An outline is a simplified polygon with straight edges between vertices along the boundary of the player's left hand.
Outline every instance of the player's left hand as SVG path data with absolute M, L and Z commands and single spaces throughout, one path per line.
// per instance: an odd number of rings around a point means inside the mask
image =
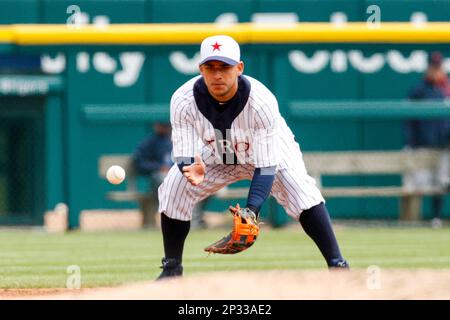
M 194 158 L 195 162 L 192 164 L 188 166 L 183 167 L 183 174 L 188 180 L 192 185 L 196 186 L 203 182 L 206 170 L 206 166 L 202 159 L 200 155 L 196 154 Z
M 257 220 L 256 214 L 247 208 L 240 208 L 239 203 L 234 207 L 230 206 L 229 210 L 233 216 L 233 229 L 231 233 L 220 240 L 212 244 L 204 249 L 205 251 L 210 253 L 231 254 L 242 252 L 252 246 L 256 240 L 259 234 L 259 224 Z

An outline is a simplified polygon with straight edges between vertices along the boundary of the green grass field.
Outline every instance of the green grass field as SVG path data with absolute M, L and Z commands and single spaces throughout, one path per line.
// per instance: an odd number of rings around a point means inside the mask
M 56 235 L 38 231 L 10 231 L 0 230 L 0 288 L 64 288 L 66 284 L 68 266 L 77 264 L 81 269 L 82 287 L 108 286 L 131 282 L 153 280 L 159 273 L 159 266 L 163 251 L 160 231 L 123 232 L 109 233 L 86 233 L 74 232 L 62 235 Z M 343 252 L 353 268 L 366 268 L 371 265 L 376 265 L 382 268 L 450 268 L 450 228 L 436 230 L 427 228 L 382 228 L 338 227 L 336 232 Z M 191 231 L 185 249 L 184 267 L 186 276 L 198 273 L 217 271 L 299 269 L 325 269 L 325 264 L 318 250 L 311 240 L 299 229 L 291 228 L 275 230 L 263 229 L 260 237 L 254 246 L 247 251 L 235 256 L 208 255 L 203 252 L 203 248 L 225 234 L 226 230 Z

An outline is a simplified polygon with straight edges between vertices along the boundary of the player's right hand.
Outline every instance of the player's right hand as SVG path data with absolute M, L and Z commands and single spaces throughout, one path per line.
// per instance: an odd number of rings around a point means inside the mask
M 192 185 L 196 186 L 203 182 L 205 174 L 206 168 L 206 166 L 202 159 L 200 155 L 196 154 L 194 158 L 195 159 L 194 163 L 188 166 L 183 167 L 183 174 Z

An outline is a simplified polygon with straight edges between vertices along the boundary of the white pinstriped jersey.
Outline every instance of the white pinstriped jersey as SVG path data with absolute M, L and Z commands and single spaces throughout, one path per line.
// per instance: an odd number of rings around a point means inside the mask
M 295 166 L 298 161 L 297 155 L 301 155 L 299 146 L 295 140 L 292 132 L 279 112 L 278 104 L 274 95 L 261 83 L 255 79 L 248 76 L 242 76 L 250 88 L 247 101 L 240 112 L 232 116 L 231 122 L 228 126 L 226 132 L 217 130 L 216 117 L 206 114 L 215 105 L 205 105 L 203 110 L 199 98 L 194 98 L 194 86 L 202 76 L 197 76 L 184 84 L 173 94 L 170 107 L 172 130 L 173 154 L 174 158 L 192 158 L 196 153 L 210 155 L 203 159 L 207 164 L 216 161 L 222 161 L 227 164 L 233 163 L 233 157 L 229 155 L 234 153 L 239 164 L 250 164 L 257 168 L 262 167 L 276 166 L 280 169 Z M 222 153 L 228 153 L 228 157 L 222 158 Z M 200 150 L 206 148 L 208 152 Z M 231 106 L 235 108 L 240 106 Z
M 186 221 L 191 219 L 195 204 L 236 181 L 252 179 L 255 169 L 277 166 L 271 193 L 290 216 L 297 220 L 302 211 L 325 201 L 316 185 L 315 180 L 308 175 L 303 161 L 301 152 L 292 132 L 279 112 L 277 101 L 273 94 L 260 82 L 248 76 L 241 76 L 238 80 L 238 91 L 228 104 L 221 105 L 210 96 L 201 75 L 185 83 L 173 95 L 171 101 L 171 114 L 173 153 L 176 160 L 180 158 L 193 158 L 196 153 L 201 154 L 206 166 L 205 178 L 200 185 L 194 186 L 182 175 L 176 163 L 170 170 L 158 190 L 159 212 L 164 212 L 168 217 Z M 236 163 L 242 165 L 227 165 L 231 163 Z

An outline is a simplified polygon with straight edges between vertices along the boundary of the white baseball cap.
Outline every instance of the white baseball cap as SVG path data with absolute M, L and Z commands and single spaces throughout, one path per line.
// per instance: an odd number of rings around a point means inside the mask
M 217 35 L 206 38 L 202 41 L 201 48 L 201 57 L 199 65 L 206 63 L 207 61 L 216 60 L 221 61 L 230 65 L 237 65 L 240 61 L 240 48 L 238 43 L 231 37 L 224 35 Z

